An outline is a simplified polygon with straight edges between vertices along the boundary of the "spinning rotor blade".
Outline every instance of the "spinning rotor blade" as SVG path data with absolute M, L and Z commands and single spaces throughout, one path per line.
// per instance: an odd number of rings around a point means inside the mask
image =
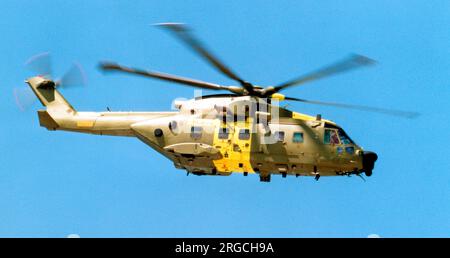
M 370 112 L 380 113 L 388 115 L 403 117 L 408 118 L 415 118 L 419 116 L 420 114 L 416 112 L 402 111 L 400 110 L 386 109 L 374 107 L 355 105 L 338 103 L 330 102 L 326 102 L 310 100 L 295 98 L 289 97 L 285 97 L 285 100 L 297 101 L 300 102 L 319 105 L 330 106 L 341 108 L 351 109 Z
M 39 76 L 42 76 L 50 79 L 53 77 L 52 70 L 51 56 L 49 52 L 43 52 L 45 53 L 38 54 L 32 57 L 25 63 L 26 67 L 34 72 Z M 85 85 L 86 83 L 86 77 L 81 65 L 75 62 L 70 69 L 58 80 L 55 81 L 56 85 L 63 87 L 69 87 Z
M 13 93 L 16 104 L 22 112 L 23 111 L 24 111 L 34 104 L 37 100 L 37 99 L 31 88 L 27 87 L 21 87 L 19 88 L 15 88 L 13 89 Z
M 51 56 L 49 52 L 45 52 L 34 56 L 30 58 L 25 62 L 25 66 L 32 71 L 38 76 L 41 76 L 51 80 L 53 76 L 52 69 Z M 70 69 L 58 80 L 55 80 L 55 85 L 59 87 L 68 88 L 76 86 L 81 86 L 86 84 L 86 77 L 84 72 L 82 68 L 78 63 L 74 63 Z M 35 95 L 29 87 L 25 85 L 25 87 L 14 88 L 13 93 L 17 106 L 23 111 L 33 104 L 37 99 Z
M 138 69 L 130 68 L 113 63 L 104 62 L 100 64 L 100 68 L 105 71 L 119 71 L 132 74 L 135 74 L 147 77 L 168 81 L 191 86 L 207 89 L 218 90 L 227 90 L 229 87 L 193 79 L 182 77 L 177 76 L 163 73 L 151 71 L 146 71 Z
M 56 84 L 59 85 L 63 88 L 82 86 L 86 85 L 87 82 L 86 75 L 82 67 L 79 63 L 73 63 L 72 67 L 64 74 L 62 78 L 57 81 Z
M 188 28 L 182 24 L 178 23 L 160 23 L 156 25 L 168 30 L 172 32 L 180 39 L 197 53 L 208 61 L 216 68 L 228 77 L 234 80 L 239 82 L 241 86 L 242 86 L 250 93 L 254 92 L 253 85 L 245 81 L 233 72 L 222 62 L 209 51 L 205 48 L 201 42 L 195 38 Z
M 266 95 L 269 95 L 282 90 L 288 87 L 299 85 L 333 75 L 361 67 L 375 64 L 375 61 L 367 57 L 360 55 L 355 54 L 344 60 L 335 63 L 315 71 L 299 77 L 290 81 L 284 83 L 278 86 L 272 88 L 268 88 Z
M 47 77 L 51 75 L 52 74 L 51 63 L 51 57 L 49 52 L 44 52 L 31 57 L 25 62 L 25 66 L 30 70 L 36 73 L 41 76 Z

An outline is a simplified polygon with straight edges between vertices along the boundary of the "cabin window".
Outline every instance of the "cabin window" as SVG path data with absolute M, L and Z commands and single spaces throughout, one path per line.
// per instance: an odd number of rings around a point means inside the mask
M 248 129 L 241 129 L 239 132 L 239 139 L 242 140 L 249 140 L 250 138 L 250 130 Z
M 191 136 L 193 139 L 197 139 L 201 138 L 202 134 L 202 127 L 194 126 L 192 126 L 191 129 Z
M 336 130 L 332 129 L 325 129 L 324 136 L 324 143 L 326 144 L 330 144 L 334 145 L 335 144 L 339 144 L 339 138 Z
M 178 125 L 176 121 L 171 121 L 169 124 L 169 129 L 175 134 L 179 133 L 178 132 Z
M 296 143 L 303 143 L 304 139 L 303 137 L 303 133 L 301 132 L 294 132 L 293 135 L 293 142 Z
M 281 131 L 278 131 L 274 133 L 274 139 L 278 142 L 283 142 L 285 138 L 285 132 Z
M 221 127 L 223 128 L 219 128 L 218 137 L 220 139 L 228 139 L 229 133 L 229 129 L 225 127 Z

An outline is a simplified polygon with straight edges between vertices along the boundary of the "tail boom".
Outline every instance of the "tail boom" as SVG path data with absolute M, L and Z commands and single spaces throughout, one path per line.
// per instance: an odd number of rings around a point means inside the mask
M 75 132 L 103 135 L 126 136 L 135 136 L 134 132 L 131 128 L 132 124 L 146 120 L 168 116 L 175 115 L 177 112 L 77 112 L 62 95 L 57 89 L 54 82 L 42 77 L 32 77 L 26 81 L 40 101 L 46 108 L 45 110 L 39 110 L 38 114 L 40 125 L 50 130 L 61 130 Z

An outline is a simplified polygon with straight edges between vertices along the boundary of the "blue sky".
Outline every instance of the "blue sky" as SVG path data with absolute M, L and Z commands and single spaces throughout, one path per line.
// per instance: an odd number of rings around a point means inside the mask
M 448 155 L 449 129 L 450 7 L 450 1 L 122 1 L 1 1 L 0 32 L 0 73 L 3 92 L 0 96 L 2 123 L 0 127 L 0 236 L 64 237 L 72 233 L 87 237 L 367 237 L 370 233 L 385 237 L 450 237 L 450 169 Z M 167 21 L 188 23 L 210 48 L 245 79 L 260 85 L 277 84 L 353 53 L 363 54 L 379 61 L 377 66 L 352 72 L 288 90 L 284 93 L 296 97 L 418 111 L 423 115 L 414 120 L 400 119 L 382 115 L 288 102 L 290 109 L 313 115 L 319 113 L 341 125 L 360 146 L 378 153 L 379 157 L 373 176 L 365 182 L 356 177 L 323 178 L 317 183 L 311 178 L 273 178 L 271 184 L 260 183 L 257 176 L 203 177 L 189 176 L 137 139 L 52 132 L 39 127 L 36 112 L 38 104 L 23 113 L 15 105 L 11 89 L 24 85 L 23 80 L 33 74 L 24 68 L 24 62 L 32 55 L 46 51 L 52 52 L 55 74 L 62 74 L 75 59 L 84 66 L 90 82 L 86 88 L 69 89 L 62 92 L 77 110 L 101 111 L 107 109 L 148 111 L 169 110 L 173 98 L 194 96 L 193 89 L 163 82 L 122 75 L 104 75 L 96 69 L 98 62 L 105 59 L 228 85 L 232 82 L 211 68 L 168 34 L 150 24 Z

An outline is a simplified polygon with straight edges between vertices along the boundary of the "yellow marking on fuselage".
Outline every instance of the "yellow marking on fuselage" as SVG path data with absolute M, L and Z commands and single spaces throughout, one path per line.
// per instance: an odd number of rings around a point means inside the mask
M 88 128 L 90 128 L 94 126 L 94 121 L 77 121 L 77 127 Z
M 275 100 L 281 101 L 285 100 L 285 95 L 279 93 L 275 93 L 271 95 L 272 100 L 273 99 L 277 99 Z
M 246 172 L 250 173 L 254 173 L 254 171 L 250 161 L 251 155 L 252 138 L 254 137 L 252 130 L 252 119 L 250 118 L 245 121 L 239 121 L 226 124 L 219 120 L 217 122 L 214 135 L 213 146 L 219 149 L 219 150 L 222 155 L 222 159 L 212 160 L 218 172 L 235 172 L 242 173 Z M 250 138 L 247 140 L 243 140 L 239 139 L 239 131 L 242 129 L 246 129 L 250 130 Z M 229 133 L 227 139 L 219 139 L 219 130 L 224 127 L 228 127 Z
M 307 121 L 315 121 L 316 119 L 317 118 L 309 115 L 308 115 L 296 112 L 292 112 L 292 117 L 293 119 L 297 119 Z M 332 121 L 324 119 L 321 120 L 324 121 L 328 123 L 333 124 L 335 125 L 336 124 Z

